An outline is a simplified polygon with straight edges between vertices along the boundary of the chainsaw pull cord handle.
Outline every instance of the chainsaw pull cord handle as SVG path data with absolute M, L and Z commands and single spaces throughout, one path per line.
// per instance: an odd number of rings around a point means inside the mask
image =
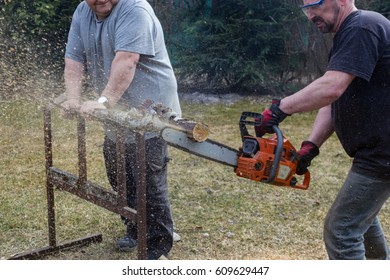
M 268 179 L 263 182 L 269 183 L 272 183 L 276 177 L 283 151 L 283 135 L 281 131 L 278 126 L 274 125 L 272 127 L 274 131 L 277 136 L 277 147 L 275 153 L 274 159 L 269 177 Z

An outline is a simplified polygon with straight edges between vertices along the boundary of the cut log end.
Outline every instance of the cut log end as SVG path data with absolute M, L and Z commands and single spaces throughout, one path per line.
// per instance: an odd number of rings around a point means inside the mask
M 175 125 L 179 127 L 181 130 L 185 131 L 188 137 L 193 140 L 197 142 L 202 142 L 206 140 L 207 140 L 210 131 L 208 126 L 207 125 L 202 123 L 184 119 L 180 119 L 176 121 L 175 120 Z
M 206 140 L 207 140 L 210 131 L 208 126 L 202 123 L 196 123 L 196 124 L 193 129 L 191 134 L 190 137 L 191 138 L 198 142 L 202 142 Z

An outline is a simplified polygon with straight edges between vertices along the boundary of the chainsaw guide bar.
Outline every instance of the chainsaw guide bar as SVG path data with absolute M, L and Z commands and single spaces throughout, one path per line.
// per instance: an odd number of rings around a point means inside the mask
M 189 138 L 185 132 L 181 131 L 172 128 L 166 127 L 161 132 L 161 136 L 169 145 L 189 153 L 223 164 L 234 167 L 237 167 L 238 150 L 232 148 L 219 143 L 212 140 L 208 139 L 202 142 L 197 142 Z

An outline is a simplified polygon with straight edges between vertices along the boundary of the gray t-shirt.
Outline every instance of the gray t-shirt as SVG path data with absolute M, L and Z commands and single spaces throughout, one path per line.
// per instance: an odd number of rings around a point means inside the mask
M 66 49 L 65 57 L 83 63 L 86 67 L 89 83 L 93 90 L 99 94 L 103 91 L 109 78 L 112 63 L 116 51 L 125 51 L 137 53 L 141 55 L 136 69 L 135 76 L 131 84 L 124 94 L 119 102 L 131 107 L 139 107 L 145 100 L 149 99 L 162 104 L 170 108 L 180 117 L 181 111 L 177 90 L 177 83 L 165 45 L 162 27 L 153 10 L 146 0 L 119 0 L 109 16 L 100 22 L 85 1 L 79 4 L 73 16 Z

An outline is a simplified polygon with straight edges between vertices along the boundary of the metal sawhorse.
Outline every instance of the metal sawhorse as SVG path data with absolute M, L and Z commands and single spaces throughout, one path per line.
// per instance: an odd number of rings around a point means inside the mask
M 78 146 L 78 176 L 68 173 L 53 166 L 52 147 L 52 122 L 51 118 L 52 112 L 50 107 L 46 106 L 44 110 L 44 136 L 46 167 L 46 178 L 48 218 L 48 233 L 49 245 L 46 247 L 14 255 L 8 259 L 38 259 L 42 256 L 68 249 L 88 245 L 94 242 L 102 242 L 102 234 L 97 234 L 59 244 L 58 244 L 56 236 L 55 207 L 54 188 L 64 190 L 92 203 L 120 215 L 137 224 L 138 234 L 138 259 L 147 259 L 147 253 L 146 232 L 147 234 L 146 213 L 145 148 L 144 133 L 137 133 L 136 139 L 138 172 L 137 177 L 137 209 L 133 209 L 127 206 L 126 191 L 125 164 L 125 156 L 123 128 L 120 124 L 113 122 L 109 123 L 116 128 L 117 134 L 117 171 L 118 193 L 88 181 L 87 176 L 86 151 L 86 139 L 85 119 L 79 115 L 77 118 Z

